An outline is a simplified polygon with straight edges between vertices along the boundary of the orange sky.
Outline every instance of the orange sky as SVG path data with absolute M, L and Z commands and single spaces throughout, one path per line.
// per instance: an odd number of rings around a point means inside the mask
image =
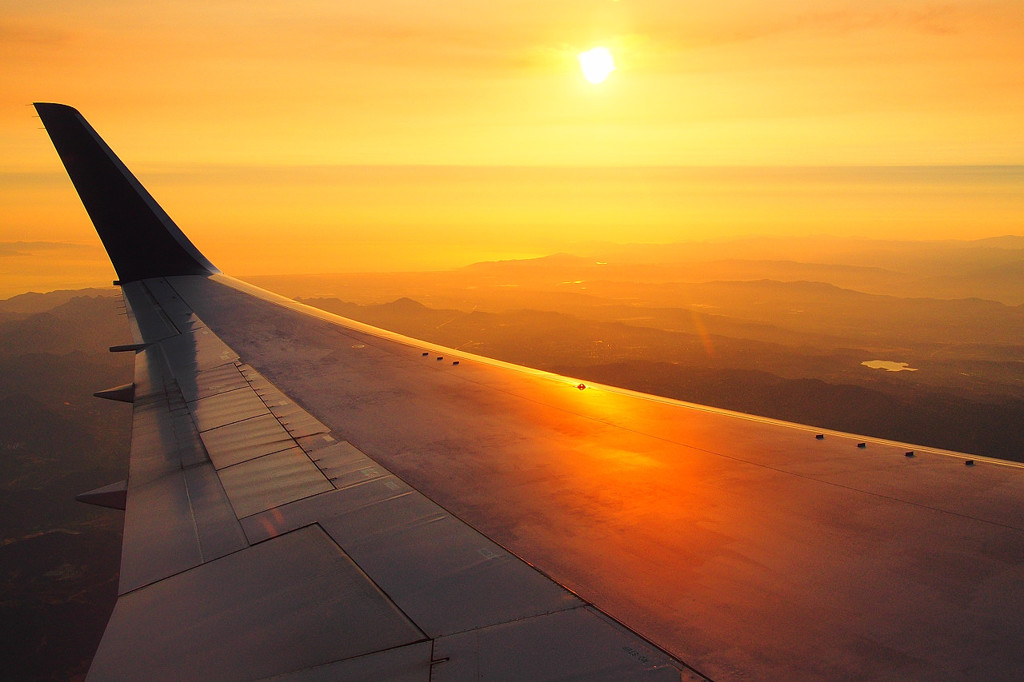
M 663 167 L 722 167 L 1024 164 L 1024 10 L 1019 0 L 727 2 L 623 1 L 419 2 L 171 2 L 0 1 L 0 46 L 4 84 L 0 92 L 0 296 L 27 283 L 28 262 L 10 242 L 74 242 L 86 253 L 95 244 L 89 223 L 28 103 L 55 100 L 77 106 L 212 261 L 232 274 L 454 266 L 482 258 L 539 255 L 590 240 L 661 242 L 745 234 L 854 234 L 864 236 L 970 238 L 1022 231 L 1024 186 L 1019 169 L 979 180 L 960 171 L 929 171 L 909 178 L 865 171 L 698 171 Z M 582 80 L 575 54 L 600 43 L 613 50 L 619 69 L 601 86 Z

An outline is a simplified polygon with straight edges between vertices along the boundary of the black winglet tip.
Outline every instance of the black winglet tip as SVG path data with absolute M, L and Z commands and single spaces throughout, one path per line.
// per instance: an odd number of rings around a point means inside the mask
M 194 275 L 209 276 L 219 272 L 194 246 L 77 110 L 67 105 L 55 103 L 35 103 L 36 109 L 109 255 L 119 280 L 128 282 L 155 277 L 178 275 Z
M 50 102 L 35 102 L 31 105 L 41 114 L 47 111 L 63 111 L 76 114 L 80 116 L 80 112 L 75 108 L 65 104 Z

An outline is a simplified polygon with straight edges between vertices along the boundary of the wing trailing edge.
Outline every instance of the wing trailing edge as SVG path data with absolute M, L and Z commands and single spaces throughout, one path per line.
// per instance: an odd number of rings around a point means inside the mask
M 195 247 L 76 109 L 65 105 L 52 103 L 34 103 L 35 107 L 99 235 L 121 282 L 128 282 L 154 277 L 178 275 L 207 275 L 219 272 Z

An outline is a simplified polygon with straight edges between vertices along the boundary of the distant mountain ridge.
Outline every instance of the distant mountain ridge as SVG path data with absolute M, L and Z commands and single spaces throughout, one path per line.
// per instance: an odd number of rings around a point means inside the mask
M 1005 235 L 975 240 L 900 241 L 822 237 L 793 238 L 763 237 L 706 242 L 683 242 L 668 244 L 590 245 L 585 256 L 561 253 L 539 258 L 483 262 L 468 267 L 466 271 L 478 276 L 484 273 L 505 278 L 563 274 L 568 279 L 601 279 L 635 281 L 698 282 L 739 280 L 819 281 L 867 293 L 943 299 L 981 298 L 1013 305 L 1024 305 L 1024 236 Z
M 79 297 L 115 297 L 120 298 L 120 291 L 112 286 L 108 288 L 92 288 L 72 290 L 56 290 L 45 293 L 30 292 L 21 294 L 5 299 L 0 300 L 0 312 L 30 314 L 48 311 Z

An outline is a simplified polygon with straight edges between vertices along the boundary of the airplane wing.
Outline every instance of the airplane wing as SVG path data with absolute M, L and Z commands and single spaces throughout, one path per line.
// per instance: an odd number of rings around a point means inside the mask
M 1024 468 L 1015 464 L 802 426 L 590 384 L 417 341 L 298 304 L 221 274 L 204 258 L 75 110 L 57 103 L 35 105 L 108 251 L 131 313 L 135 382 L 108 395 L 134 403 L 119 597 L 90 671 L 90 680 L 135 678 L 453 680 L 810 679 L 1012 679 L 1024 665 Z

